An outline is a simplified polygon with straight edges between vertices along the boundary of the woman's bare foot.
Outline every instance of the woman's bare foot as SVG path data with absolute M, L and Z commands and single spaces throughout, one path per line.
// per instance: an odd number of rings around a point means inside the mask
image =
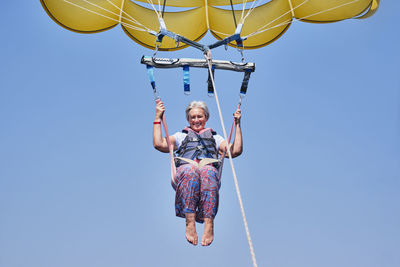
M 213 219 L 209 218 L 204 218 L 205 223 L 204 227 L 204 231 L 201 242 L 202 246 L 209 246 L 213 241 L 214 235 L 214 231 L 213 233 L 214 228 Z
M 198 243 L 198 238 L 195 225 L 195 214 L 193 213 L 187 213 L 186 216 L 186 233 L 185 231 L 186 238 L 190 244 L 197 245 Z

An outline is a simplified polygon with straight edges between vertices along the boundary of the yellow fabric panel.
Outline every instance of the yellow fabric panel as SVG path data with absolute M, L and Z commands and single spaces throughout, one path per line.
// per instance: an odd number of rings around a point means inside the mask
M 231 5 L 230 0 L 207 0 L 208 4 L 208 5 L 213 6 L 229 6 Z M 232 0 L 233 5 L 238 4 L 242 4 L 243 2 L 243 0 Z M 252 2 L 257 0 L 246 0 L 247 4 L 246 7 L 250 7 Z
M 199 7 L 204 6 L 204 0 L 167 0 L 166 2 L 166 6 L 179 7 Z M 148 0 L 152 2 L 157 9 L 158 11 L 158 7 L 159 1 L 161 6 L 161 11 L 164 1 L 165 0 Z M 142 2 L 148 4 L 148 1 L 146 0 L 133 0 L 137 2 Z
M 351 18 L 361 14 L 363 12 L 370 6 L 373 0 L 322 0 L 309 0 L 305 2 L 305 0 L 291 0 L 293 4 L 295 15 L 297 19 L 309 22 L 315 22 L 319 23 L 326 22 L 333 22 Z M 294 7 L 299 6 L 298 9 Z M 304 2 L 303 6 L 301 4 Z
M 379 6 L 380 0 L 373 0 L 373 1 L 367 12 L 363 15 L 357 18 L 358 19 L 365 19 L 370 17 L 375 14 L 375 13 L 377 10 Z
M 191 40 L 198 41 L 204 36 L 207 30 L 204 7 L 197 8 L 180 12 L 164 12 L 164 20 L 168 30 L 183 36 Z M 133 25 L 128 19 L 131 16 L 146 27 L 157 32 L 159 31 L 159 24 L 158 19 L 154 11 L 141 6 L 130 1 L 126 1 L 125 4 L 124 10 L 130 16 L 126 15 L 122 21 Z M 146 32 L 135 30 L 128 27 L 126 24 L 122 24 L 124 31 L 136 42 L 148 48 L 154 48 L 156 37 Z M 162 45 L 159 49 L 160 50 L 168 51 L 181 49 L 188 46 L 181 43 L 177 48 L 174 40 L 168 37 L 164 37 Z M 188 25 L 192 26 L 196 27 L 188 27 Z
M 258 48 L 267 45 L 281 36 L 289 27 L 293 18 L 290 2 L 296 18 L 303 21 L 320 23 L 338 21 L 351 18 L 366 18 L 375 13 L 381 0 L 272 0 L 255 8 L 244 23 L 241 35 L 243 37 L 250 35 L 244 42 L 245 49 Z M 70 30 L 83 33 L 89 33 L 103 31 L 113 27 L 119 23 L 121 12 L 118 7 L 124 4 L 121 20 L 122 29 L 135 41 L 148 48 L 155 48 L 155 37 L 147 32 L 138 30 L 133 27 L 150 29 L 158 33 L 159 29 L 158 19 L 154 10 L 139 5 L 130 0 L 41 0 L 42 5 L 50 17 L 60 25 Z M 199 41 L 206 33 L 208 23 L 212 34 L 220 40 L 234 33 L 235 27 L 232 12 L 229 8 L 223 9 L 214 6 L 230 5 L 230 0 L 167 0 L 167 6 L 196 7 L 184 11 L 176 12 L 164 12 L 164 19 L 168 30 L 194 41 Z M 164 37 L 160 50 L 176 50 L 188 46 L 181 43 L 176 47 L 175 41 L 168 37 Z M 238 24 L 243 10 L 236 10 L 235 15 Z M 153 0 L 157 9 L 164 1 Z M 242 0 L 232 0 L 234 4 L 242 3 Z M 147 0 L 139 0 L 146 3 Z M 249 8 L 252 3 L 248 3 Z M 208 22 L 206 17 L 208 13 Z
M 264 31 L 256 35 L 250 37 L 244 41 L 244 45 L 245 49 L 252 49 L 264 46 L 272 42 L 281 36 L 288 28 L 292 20 L 292 16 L 289 5 L 288 0 L 276 0 L 267 3 L 254 9 L 244 23 L 241 36 L 243 37 L 258 30 Z M 235 27 L 231 10 L 225 10 L 213 7 L 209 7 L 210 32 L 218 39 L 222 39 L 234 33 Z M 241 16 L 242 11 L 235 11 L 236 20 L 239 21 Z M 222 33 L 227 35 L 220 34 Z
M 206 2 L 208 6 L 230 6 L 230 0 L 167 0 L 166 2 L 166 6 L 179 7 L 200 7 L 205 6 Z M 165 0 L 148 0 L 150 1 L 158 8 L 158 7 L 159 2 L 162 8 L 164 1 Z M 242 4 L 244 0 L 232 0 L 233 5 L 234 4 Z M 147 0 L 134 0 L 138 2 L 142 2 L 148 4 Z M 247 0 L 247 3 L 255 1 L 253 0 Z
M 119 23 L 119 10 L 111 4 L 103 0 L 89 0 L 93 5 L 81 0 L 57 0 L 41 0 L 42 5 L 43 7 L 51 18 L 60 25 L 67 29 L 77 32 L 84 33 L 92 33 L 106 30 L 115 26 Z M 122 0 L 111 0 L 117 7 L 121 6 Z M 100 6 L 98 8 L 94 5 Z

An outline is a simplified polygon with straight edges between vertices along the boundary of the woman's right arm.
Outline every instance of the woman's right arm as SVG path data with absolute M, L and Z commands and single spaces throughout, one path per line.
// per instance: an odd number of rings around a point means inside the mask
M 153 144 L 154 148 L 162 152 L 168 153 L 169 151 L 168 145 L 165 137 L 162 136 L 161 128 L 162 118 L 165 111 L 165 108 L 162 101 L 160 99 L 156 104 L 156 112 L 153 127 Z M 175 151 L 176 147 L 176 141 L 174 136 L 169 136 L 169 138 L 170 142 L 174 149 Z

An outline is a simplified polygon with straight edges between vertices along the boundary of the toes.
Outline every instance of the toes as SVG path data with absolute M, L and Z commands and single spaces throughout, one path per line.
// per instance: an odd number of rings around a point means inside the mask
M 201 243 L 202 246 L 207 246 L 211 245 L 211 244 L 213 241 L 213 237 L 203 237 Z
M 186 235 L 186 238 L 188 242 L 194 245 L 197 245 L 198 243 L 198 241 L 197 236 L 193 236 L 195 237 L 188 235 Z

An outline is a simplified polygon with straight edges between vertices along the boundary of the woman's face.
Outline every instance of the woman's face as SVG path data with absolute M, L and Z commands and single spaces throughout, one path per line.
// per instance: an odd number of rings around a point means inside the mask
M 204 110 L 201 108 L 194 108 L 189 111 L 189 119 L 188 121 L 190 125 L 190 128 L 195 131 L 198 132 L 204 129 L 207 120 Z

